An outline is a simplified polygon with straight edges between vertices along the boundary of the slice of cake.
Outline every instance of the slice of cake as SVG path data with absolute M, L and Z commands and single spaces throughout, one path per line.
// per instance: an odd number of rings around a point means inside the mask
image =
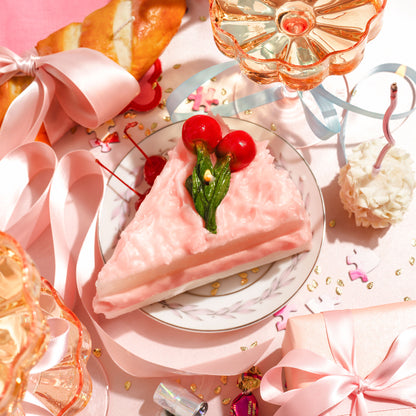
M 99 273 L 96 285 L 97 292 L 94 301 L 95 313 L 104 313 L 107 318 L 112 318 L 227 276 L 289 256 L 308 249 L 312 238 L 310 220 L 301 196 L 286 170 L 275 166 L 273 157 L 268 150 L 266 141 L 256 143 L 256 156 L 249 166 L 232 174 L 228 192 L 216 211 L 217 233 L 211 233 L 204 226 L 203 219 L 196 212 L 191 196 L 184 185 L 195 164 L 196 156 L 188 150 L 181 141 L 169 152 L 167 163 L 131 222 L 122 233 L 112 256 Z

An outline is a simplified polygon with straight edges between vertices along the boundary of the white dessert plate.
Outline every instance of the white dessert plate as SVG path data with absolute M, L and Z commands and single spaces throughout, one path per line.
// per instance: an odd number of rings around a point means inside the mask
M 293 146 L 271 131 L 250 122 L 234 118 L 223 119 L 231 129 L 241 129 L 247 131 L 257 140 L 269 140 L 269 147 L 276 160 L 276 164 L 287 169 L 302 194 L 306 207 L 311 219 L 313 233 L 311 250 L 264 266 L 222 279 L 215 284 L 209 284 L 192 290 L 161 302 L 142 308 L 144 312 L 160 322 L 185 330 L 207 332 L 213 332 L 233 330 L 253 324 L 271 315 L 285 305 L 302 286 L 315 266 L 321 248 L 325 226 L 325 216 L 323 198 L 316 180 L 308 164 Z M 137 197 L 115 177 L 111 177 L 108 182 L 99 216 L 98 234 L 101 251 L 104 261 L 108 260 L 112 253 L 121 231 L 134 216 Z M 143 179 L 143 168 L 145 160 L 139 150 L 133 148 L 123 159 L 114 172 L 128 184 L 140 192 L 144 192 L 148 187 Z M 148 155 L 165 154 L 174 146 L 181 134 L 182 121 L 168 126 L 155 132 L 139 143 L 141 147 Z

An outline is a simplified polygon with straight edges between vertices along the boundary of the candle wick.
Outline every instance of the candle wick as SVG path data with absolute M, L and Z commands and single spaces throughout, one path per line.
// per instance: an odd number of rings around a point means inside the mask
M 383 120 L 383 131 L 384 135 L 387 140 L 387 144 L 383 147 L 373 167 L 373 173 L 376 174 L 378 173 L 381 167 L 381 164 L 385 156 L 392 146 L 393 147 L 395 145 L 395 141 L 391 133 L 389 125 L 390 120 L 393 113 L 396 107 L 397 103 L 397 94 L 398 88 L 396 83 L 392 83 L 390 90 L 390 104 L 384 115 Z

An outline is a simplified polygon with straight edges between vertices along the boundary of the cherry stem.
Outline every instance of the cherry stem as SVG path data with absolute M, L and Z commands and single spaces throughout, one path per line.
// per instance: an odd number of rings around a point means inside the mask
M 143 195 L 138 192 L 133 188 L 130 186 L 118 176 L 113 172 L 109 169 L 97 159 L 95 159 L 95 162 L 98 163 L 98 164 L 112 175 L 115 177 L 129 189 L 133 192 L 139 197 L 143 197 Z
M 392 114 L 396 108 L 397 102 L 397 92 L 398 88 L 396 83 L 392 83 L 390 90 L 391 91 L 390 96 L 390 105 L 386 111 L 383 120 L 383 132 L 387 140 L 387 144 L 383 147 L 373 167 L 373 172 L 378 173 L 380 169 L 383 160 L 387 152 L 395 145 L 395 141 L 390 131 L 389 124 Z
M 124 133 L 127 137 L 142 154 L 146 159 L 147 160 L 149 160 L 149 158 L 147 155 L 141 148 L 133 139 L 130 135 L 129 136 L 128 129 L 129 129 L 136 126 L 139 123 L 137 122 L 131 122 L 126 125 L 124 129 Z

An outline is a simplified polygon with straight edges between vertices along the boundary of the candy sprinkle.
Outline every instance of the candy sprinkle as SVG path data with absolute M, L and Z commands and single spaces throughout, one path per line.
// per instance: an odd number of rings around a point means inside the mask
M 397 276 L 400 276 L 402 273 L 402 269 L 398 269 L 395 271 L 395 275 Z
M 192 383 L 190 386 L 190 390 L 194 392 L 197 390 L 197 387 L 195 383 Z
M 338 279 L 337 282 L 338 285 L 342 287 L 344 287 L 344 282 L 340 279 Z
M 214 390 L 214 393 L 218 395 L 219 394 L 221 393 L 222 388 L 221 386 L 217 386 Z
M 332 278 L 331 277 L 327 277 L 326 280 L 326 285 L 327 285 L 331 284 L 332 280 Z
M 321 272 L 321 268 L 320 266 L 316 266 L 314 269 L 315 274 L 320 274 Z
M 374 285 L 374 283 L 373 282 L 369 282 L 367 285 L 368 290 L 369 289 L 372 289 Z
M 329 227 L 334 228 L 336 224 L 336 221 L 334 220 L 330 220 L 329 223 Z
M 101 357 L 102 353 L 102 352 L 101 348 L 94 348 L 93 352 L 94 356 L 98 357 L 97 358 Z
M 228 382 L 228 376 L 222 376 L 221 375 L 220 380 L 223 385 L 226 385 Z
M 411 298 L 407 296 L 404 298 L 404 302 L 405 300 L 406 302 L 411 300 Z
M 415 257 L 411 256 L 413 257 L 410 257 L 409 262 L 409 264 L 413 266 L 415 263 Z
M 127 381 L 124 383 L 124 387 L 127 392 L 131 387 L 132 384 L 131 381 Z
M 336 290 L 336 294 L 338 295 L 342 295 L 342 288 L 341 287 L 337 287 Z
M 231 401 L 231 398 L 226 398 L 222 400 L 222 404 L 224 405 L 228 405 Z

